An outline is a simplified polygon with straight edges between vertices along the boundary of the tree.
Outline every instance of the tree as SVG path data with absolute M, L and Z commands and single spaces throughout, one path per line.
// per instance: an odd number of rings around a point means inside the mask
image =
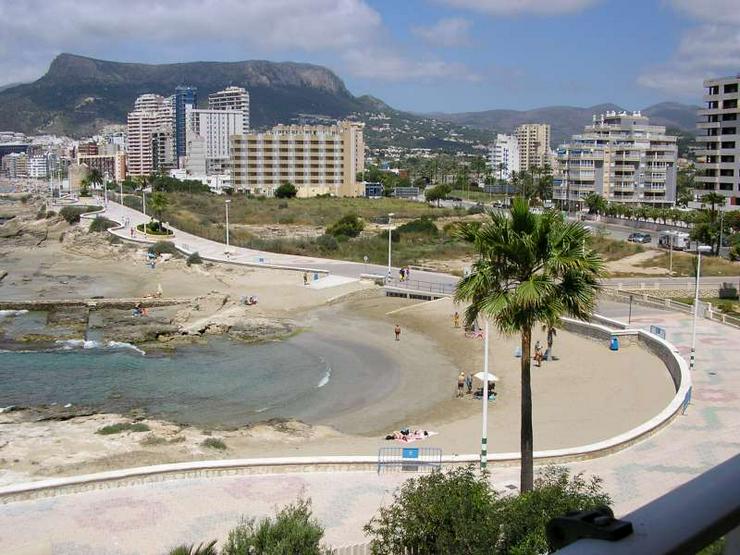
M 543 166 L 536 166 L 532 168 L 533 185 L 534 189 L 534 194 L 541 202 L 552 198 L 553 178 L 551 167 L 548 163 Z
M 431 203 L 436 201 L 438 206 L 439 206 L 441 200 L 446 199 L 449 194 L 452 190 L 450 186 L 442 184 L 444 185 L 438 185 L 434 187 L 428 188 L 425 191 L 425 198 L 427 202 Z
M 297 194 L 297 188 L 290 182 L 286 181 L 279 186 L 275 191 L 274 196 L 278 198 L 295 198 Z
M 605 212 L 607 207 L 607 202 L 604 197 L 596 193 L 590 193 L 585 197 L 584 201 L 589 210 L 589 214 L 601 214 Z
M 151 209 L 159 222 L 162 223 L 163 215 L 165 211 L 169 206 L 169 202 L 165 194 L 161 192 L 153 192 L 150 197 L 149 202 Z
M 81 197 L 85 197 L 90 196 L 90 183 L 89 176 L 86 176 L 81 179 L 80 186 L 80 195 Z
M 690 164 L 687 168 L 679 169 L 677 173 L 677 204 L 683 207 L 687 207 L 689 202 L 694 200 L 695 179 L 696 171 L 694 164 Z
M 87 178 L 90 184 L 94 186 L 99 186 L 103 184 L 104 178 L 100 171 L 96 168 L 92 168 L 88 173 Z
M 703 195 L 700 200 L 703 207 L 709 206 L 709 211 L 710 221 L 713 223 L 717 220 L 717 207 L 725 204 L 726 198 L 718 193 L 714 192 Z
M 603 264 L 601 257 L 590 249 L 584 248 L 589 232 L 579 223 L 565 221 L 561 214 L 549 211 L 544 214 L 531 213 L 526 199 L 516 198 L 510 211 L 510 218 L 495 212 L 489 214 L 490 220 L 482 224 L 464 223 L 457 228 L 456 236 L 473 244 L 477 257 L 471 272 L 458 283 L 455 295 L 456 302 L 470 302 L 465 312 L 466 323 L 471 324 L 481 315 L 489 320 L 501 331 L 508 334 L 519 333 L 521 337 L 521 491 L 530 491 L 533 486 L 533 454 L 532 401 L 530 367 L 532 327 L 537 323 L 552 325 L 565 315 L 586 320 L 594 310 Z
M 326 229 L 326 234 L 336 237 L 344 236 L 345 237 L 357 237 L 364 228 L 364 223 L 356 214 L 347 214 Z

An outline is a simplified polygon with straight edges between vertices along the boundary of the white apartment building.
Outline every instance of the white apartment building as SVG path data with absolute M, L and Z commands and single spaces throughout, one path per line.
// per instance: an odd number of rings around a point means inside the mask
M 364 170 L 364 154 L 363 123 L 342 121 L 333 126 L 313 125 L 279 125 L 267 132 L 231 136 L 231 172 L 234 189 L 252 194 L 273 195 L 275 189 L 285 182 L 291 182 L 297 187 L 299 197 L 311 197 L 320 194 L 329 194 L 337 196 L 359 196 L 363 194 L 362 185 L 355 177 Z
M 28 177 L 28 161 L 29 159 L 26 153 L 11 153 L 5 155 L 2 157 L 1 166 L 3 174 L 12 179 Z
M 488 162 L 494 176 L 500 179 L 510 180 L 512 172 L 520 172 L 520 159 L 518 142 L 517 137 L 510 135 L 498 134 L 495 141 L 490 148 L 489 158 Z
M 47 156 L 43 155 L 38 155 L 36 156 L 32 156 L 28 161 L 28 175 L 30 178 L 41 179 L 48 177 L 48 163 Z
M 243 112 L 243 117 L 244 123 L 243 128 L 245 133 L 249 131 L 250 123 L 250 99 L 248 91 L 242 87 L 230 86 L 223 90 L 210 94 L 208 98 L 209 110 L 238 110 Z
M 545 124 L 534 123 L 530 124 L 523 124 L 516 129 L 515 134 L 518 143 L 520 162 L 519 167 L 516 171 L 527 171 L 535 167 L 543 167 L 550 163 L 550 124 Z
M 245 135 L 243 111 L 236 110 L 193 109 L 189 107 L 186 110 L 186 141 L 188 145 L 197 137 L 202 137 L 204 141 L 203 150 L 208 168 L 206 169 L 219 168 L 228 165 L 230 142 L 231 135 Z
M 700 197 L 712 191 L 726 197 L 725 209 L 740 210 L 740 74 L 734 76 L 704 81 L 705 92 L 704 99 L 706 107 L 698 111 L 698 116 L 702 119 L 697 123 L 702 133 L 696 140 L 703 145 L 697 152 L 698 157 L 695 196 Z
M 127 169 L 129 175 L 148 175 L 159 168 L 173 162 L 169 160 L 164 160 L 159 156 L 155 157 L 153 141 L 156 135 L 162 141 L 172 140 L 174 118 L 171 100 L 158 95 L 146 94 L 138 97 L 135 102 L 133 112 L 128 113 L 127 126 Z M 174 152 L 174 148 L 167 148 L 163 146 L 157 149 L 163 153 Z
M 637 112 L 608 112 L 598 117 L 594 116 L 593 124 L 585 127 L 583 134 L 574 135 L 570 143 L 558 147 L 553 179 L 553 199 L 569 206 L 574 203 L 578 206 L 589 193 L 596 193 L 610 201 L 656 205 L 669 205 L 675 201 L 677 148 L 675 136 L 665 135 L 666 127 L 650 125 L 648 118 Z

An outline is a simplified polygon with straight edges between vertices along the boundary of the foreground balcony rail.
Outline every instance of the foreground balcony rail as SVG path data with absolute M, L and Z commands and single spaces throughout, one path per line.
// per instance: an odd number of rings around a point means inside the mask
M 732 458 L 620 519 L 632 524 L 634 532 L 623 539 L 612 541 L 592 539 L 580 539 L 556 552 L 565 555 L 632 555 L 693 554 L 724 536 L 726 540 L 724 554 L 740 553 L 740 465 L 740 454 Z M 578 532 L 565 529 L 564 534 Z

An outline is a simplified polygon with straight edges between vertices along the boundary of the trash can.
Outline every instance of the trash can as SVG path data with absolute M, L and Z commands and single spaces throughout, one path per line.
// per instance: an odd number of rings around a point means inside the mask
M 619 341 L 617 337 L 616 336 L 612 336 L 610 342 L 610 350 L 614 351 L 618 351 L 619 349 Z

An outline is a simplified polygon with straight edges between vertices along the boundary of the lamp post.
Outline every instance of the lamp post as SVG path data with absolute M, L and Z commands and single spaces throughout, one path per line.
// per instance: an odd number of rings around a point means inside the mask
M 121 180 L 119 184 L 120 186 L 120 196 L 119 200 L 121 205 L 121 215 L 122 221 L 121 223 L 123 224 L 124 215 L 125 213 L 125 209 L 123 197 L 123 180 Z
M 695 364 L 696 329 L 699 307 L 700 274 L 701 268 L 701 258 L 702 252 L 706 253 L 711 251 L 711 247 L 704 245 L 697 245 L 697 251 L 698 255 L 696 277 L 694 303 L 694 307 L 692 331 L 692 337 L 690 357 L 690 370 L 694 370 Z
M 229 247 L 229 205 L 232 199 L 225 199 L 225 217 L 226 227 L 225 231 L 226 235 L 226 252 L 228 255 Z
M 143 229 L 144 231 L 145 239 L 147 236 L 147 231 L 146 212 L 145 191 L 146 190 L 142 189 L 142 209 L 144 217 Z
M 484 348 L 484 369 L 483 392 L 482 399 L 483 403 L 482 414 L 482 429 L 481 440 L 480 467 L 481 471 L 485 471 L 487 466 L 487 437 L 488 415 L 488 393 L 489 371 L 489 323 L 487 317 L 485 323 Z
M 392 249 L 392 218 L 394 215 L 394 213 L 389 213 L 388 216 L 388 257 L 387 278 L 389 282 L 391 277 Z
M 108 203 L 107 186 L 108 181 L 109 177 L 108 173 L 106 172 L 103 177 L 104 195 L 104 206 L 107 208 Z

